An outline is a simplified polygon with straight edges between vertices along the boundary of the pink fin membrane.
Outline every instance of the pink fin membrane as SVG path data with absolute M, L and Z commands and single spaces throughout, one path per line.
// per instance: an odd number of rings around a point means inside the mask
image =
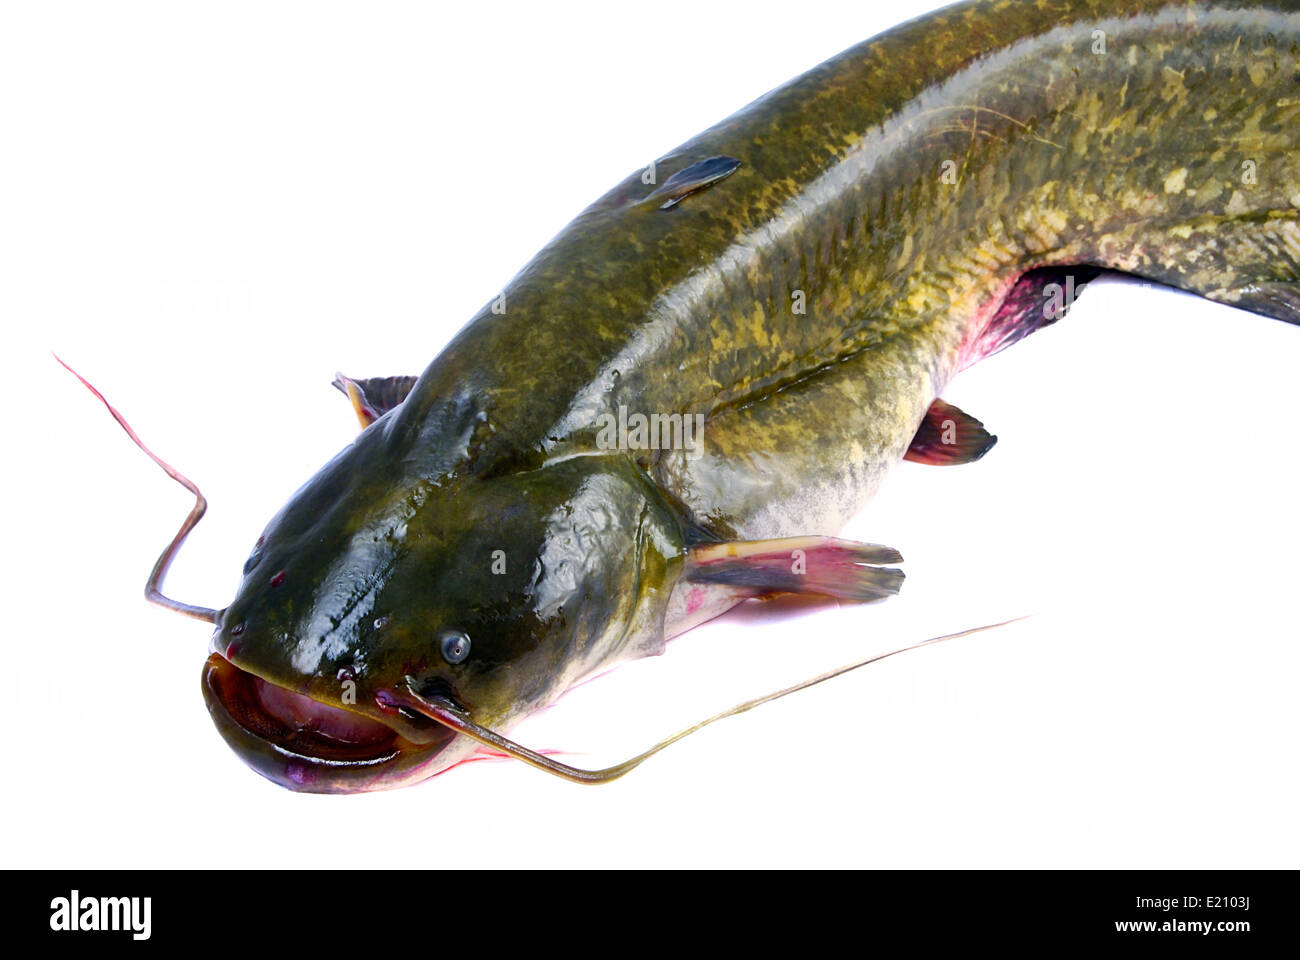
M 691 550 L 686 576 L 689 581 L 747 588 L 758 594 L 784 593 L 815 594 L 858 602 L 881 599 L 897 593 L 904 578 L 903 571 L 881 565 L 900 562 L 903 558 L 896 550 L 884 546 L 825 537 L 796 537 L 761 541 L 733 541 L 701 545 Z
M 1003 298 L 991 311 L 988 319 L 963 348 L 960 366 L 965 368 L 1002 350 L 1037 330 L 1062 318 L 1086 285 L 1103 271 L 1099 268 L 1087 265 L 1068 265 L 1035 268 L 1023 274 L 1012 284 Z
M 981 458 L 996 442 L 996 437 L 987 432 L 982 423 L 955 406 L 937 398 L 927 412 L 905 456 L 906 460 L 933 465 L 951 465 L 972 462 Z

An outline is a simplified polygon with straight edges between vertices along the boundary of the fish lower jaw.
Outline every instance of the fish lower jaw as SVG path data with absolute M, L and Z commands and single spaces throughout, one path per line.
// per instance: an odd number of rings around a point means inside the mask
M 317 701 L 270 683 L 238 667 L 216 652 L 204 664 L 202 686 L 207 708 L 223 738 L 250 767 L 269 780 L 296 792 L 349 793 L 383 790 L 416 783 L 445 770 L 473 751 L 475 745 L 449 731 L 427 743 L 414 743 L 380 721 Z

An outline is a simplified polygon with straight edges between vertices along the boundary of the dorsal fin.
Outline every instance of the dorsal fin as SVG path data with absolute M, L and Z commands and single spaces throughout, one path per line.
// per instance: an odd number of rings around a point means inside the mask
M 741 164 L 740 160 L 727 156 L 714 156 L 694 163 L 671 175 L 665 182 L 642 201 L 643 205 L 664 210 L 670 209 L 687 197 L 706 189 L 732 174 Z

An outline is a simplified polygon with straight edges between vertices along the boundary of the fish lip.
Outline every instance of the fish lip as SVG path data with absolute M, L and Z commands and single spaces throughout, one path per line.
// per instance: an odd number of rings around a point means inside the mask
M 320 793 L 354 793 L 395 787 L 422 780 L 447 768 L 468 751 L 454 744 L 463 739 L 448 729 L 447 736 L 430 743 L 414 744 L 390 726 L 391 736 L 367 743 L 348 743 L 319 734 L 288 730 L 283 721 L 268 714 L 254 691 L 255 677 L 215 651 L 208 657 L 202 672 L 202 688 L 207 708 L 223 738 L 250 767 L 269 780 L 294 791 Z

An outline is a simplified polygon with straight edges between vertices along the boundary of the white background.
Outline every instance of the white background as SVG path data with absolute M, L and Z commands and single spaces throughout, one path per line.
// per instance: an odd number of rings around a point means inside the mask
M 946 394 L 1002 438 L 984 462 L 946 470 L 904 463 L 847 534 L 899 547 L 910 575 L 901 597 L 872 607 L 739 611 L 579 690 L 516 731 L 523 743 L 572 751 L 591 766 L 622 759 L 682 725 L 735 702 L 895 645 L 1023 613 L 1030 621 L 893 659 L 694 735 L 608 788 L 579 788 L 514 763 L 478 762 L 406 791 L 347 797 L 292 795 L 249 772 L 213 730 L 198 691 L 207 627 L 145 605 L 140 591 L 152 562 L 190 506 L 188 497 L 143 456 L 48 352 L 54 349 L 102 388 L 154 448 L 199 482 L 213 505 L 168 582 L 173 596 L 218 607 L 229 601 L 250 544 L 285 498 L 354 435 L 350 410 L 328 383 L 337 368 L 356 376 L 419 372 L 457 328 L 581 208 L 621 178 L 772 87 L 930 5 L 926 3 L 649 3 L 645 4 L 39 4 L 6 6 L 0 49 L 5 435 L 4 866 L 669 866 L 680 865 L 1300 867 L 1296 804 L 1297 421 L 1292 376 L 1300 357 L 1297 329 L 1181 295 L 1119 283 L 1094 284 L 1068 319 L 963 375 Z

